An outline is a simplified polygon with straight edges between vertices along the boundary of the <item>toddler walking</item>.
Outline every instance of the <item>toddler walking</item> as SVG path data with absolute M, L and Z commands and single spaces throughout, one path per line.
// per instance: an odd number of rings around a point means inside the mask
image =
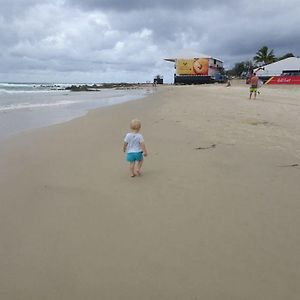
M 141 123 L 139 120 L 135 119 L 130 122 L 130 126 L 131 132 L 126 134 L 124 141 L 123 152 L 127 152 L 127 160 L 129 163 L 130 175 L 131 177 L 140 176 L 141 172 L 141 168 L 143 163 L 143 156 L 147 156 L 148 155 L 142 134 L 139 133 L 139 132 L 141 128 Z

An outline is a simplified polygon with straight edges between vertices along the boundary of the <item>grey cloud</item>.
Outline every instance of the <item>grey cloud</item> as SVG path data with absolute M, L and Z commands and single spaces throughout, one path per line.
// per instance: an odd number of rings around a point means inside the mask
M 6 1 L 8 0 L 3 0 L 1 1 L 1 5 L 0 16 L 4 19 L 9 20 L 17 18 L 22 15 L 26 14 L 28 9 L 31 9 L 37 5 L 44 4 L 45 2 L 46 1 L 38 0 L 14 0 Z M 52 3 L 54 4 L 59 2 L 59 0 L 53 0 Z
M 224 60 L 225 66 L 229 67 L 238 61 L 252 58 L 261 46 L 266 45 L 274 49 L 276 56 L 289 52 L 300 55 L 299 37 L 298 33 L 300 8 L 297 0 L 291 0 L 287 3 L 277 0 L 259 0 L 255 2 L 245 1 L 179 1 L 175 0 L 157 1 L 126 1 L 54 0 L 50 2 L 29 0 L 2 0 L 0 15 L 0 82 L 13 72 L 23 78 L 25 73 L 38 76 L 49 76 L 65 78 L 68 74 L 88 79 L 95 78 L 100 80 L 119 79 L 124 76 L 123 80 L 151 80 L 153 75 L 166 72 L 171 82 L 173 74 L 173 65 L 164 62 L 162 58 L 179 55 L 185 48 L 200 53 L 206 53 Z
M 188 11 L 196 7 L 205 9 L 209 7 L 221 6 L 228 5 L 235 2 L 234 0 L 228 0 L 223 3 L 217 0 L 203 1 L 205 0 L 190 0 L 186 1 L 178 0 L 151 0 L 153 1 L 145 0 L 126 0 L 128 1 L 120 0 L 68 0 L 69 3 L 83 7 L 87 9 L 98 9 L 105 10 L 122 11 L 126 11 L 152 9 L 167 9 L 172 11 L 175 10 L 181 10 Z

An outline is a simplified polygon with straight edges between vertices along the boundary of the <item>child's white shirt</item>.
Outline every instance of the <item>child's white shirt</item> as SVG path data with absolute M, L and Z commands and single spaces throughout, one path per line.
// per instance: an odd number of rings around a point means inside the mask
M 138 133 L 127 133 L 125 137 L 124 142 L 127 143 L 127 153 L 142 152 L 141 143 L 145 142 L 144 141 L 142 134 Z

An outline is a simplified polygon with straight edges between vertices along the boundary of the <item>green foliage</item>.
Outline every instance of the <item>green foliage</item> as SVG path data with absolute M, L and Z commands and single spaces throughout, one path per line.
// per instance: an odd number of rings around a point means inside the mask
M 264 46 L 256 52 L 256 54 L 253 59 L 254 59 L 255 62 L 261 65 L 269 64 L 275 62 L 276 60 L 276 58 L 273 52 L 274 52 L 273 48 L 270 52 L 267 46 Z
M 294 57 L 296 56 L 292 53 L 286 53 L 286 54 L 282 56 L 277 58 L 274 54 L 274 50 L 269 51 L 269 48 L 266 46 L 264 46 L 256 52 L 256 54 L 253 59 L 254 61 L 253 63 L 250 59 L 249 61 L 244 61 L 236 63 L 232 69 L 226 71 L 226 74 L 230 76 L 242 77 L 246 77 L 251 71 L 259 66 L 260 66 L 272 63 L 290 57 Z
M 236 63 L 232 69 L 228 71 L 228 75 L 232 76 L 241 77 L 246 76 L 246 74 L 250 72 L 254 67 L 252 61 L 244 61 Z
M 277 61 L 279 61 L 290 57 L 294 57 L 296 56 L 292 53 L 286 53 L 286 54 L 278 58 L 277 57 Z

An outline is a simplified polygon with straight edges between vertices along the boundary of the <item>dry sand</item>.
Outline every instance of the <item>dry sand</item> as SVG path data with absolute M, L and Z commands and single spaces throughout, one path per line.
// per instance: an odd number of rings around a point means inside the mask
M 300 299 L 300 165 L 300 127 L 300 87 L 263 87 L 257 101 L 248 101 L 248 86 L 233 83 L 230 88 L 220 85 L 188 86 L 167 86 L 158 88 L 157 93 L 145 99 L 93 111 L 86 116 L 64 124 L 28 132 L 1 143 L 0 156 L 0 221 L 0 299 L 7 300 L 75 299 L 128 300 L 178 299 L 263 300 Z M 142 120 L 142 129 L 149 152 L 141 178 L 131 178 L 122 151 L 122 141 L 131 119 L 137 117 Z

